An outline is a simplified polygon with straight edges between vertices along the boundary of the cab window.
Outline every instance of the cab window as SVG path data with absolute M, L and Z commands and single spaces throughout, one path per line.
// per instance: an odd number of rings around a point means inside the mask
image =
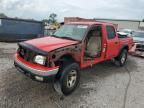
M 108 39 L 112 39 L 115 38 L 116 35 L 115 30 L 113 26 L 106 26 L 107 33 Z

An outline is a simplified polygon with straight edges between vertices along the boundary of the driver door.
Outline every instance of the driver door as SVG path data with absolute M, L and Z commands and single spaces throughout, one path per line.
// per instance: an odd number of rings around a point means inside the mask
M 84 53 L 82 66 L 85 67 L 90 66 L 88 65 L 92 65 L 102 60 L 103 56 L 102 55 L 102 48 L 103 44 L 101 43 L 103 43 L 102 38 L 103 38 L 102 31 L 102 26 L 100 25 L 96 25 L 92 27 L 91 27 L 88 32 L 86 36 L 85 41 Z

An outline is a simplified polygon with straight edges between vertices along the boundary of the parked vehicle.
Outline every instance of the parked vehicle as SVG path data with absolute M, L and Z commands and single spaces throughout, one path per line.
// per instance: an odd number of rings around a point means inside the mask
M 49 36 L 54 34 L 56 30 L 54 29 L 45 29 L 44 32 L 44 36 Z
M 128 51 L 132 47 L 133 43 L 133 39 L 131 37 L 119 38 L 116 32 L 115 26 L 113 24 L 101 22 L 84 22 L 80 21 L 82 22 L 72 22 L 68 23 L 63 26 L 52 35 L 54 36 L 45 37 L 31 40 L 19 43 L 18 42 L 18 47 L 19 47 L 16 54 L 15 53 L 15 58 L 14 63 L 16 68 L 25 74 L 36 80 L 43 81 L 44 81 L 51 76 L 54 76 L 55 81 L 58 81 L 62 92 L 64 93 L 62 94 L 68 95 L 72 93 L 76 88 L 80 80 L 80 69 L 88 67 L 103 61 L 108 60 L 114 58 L 116 62 L 118 62 L 120 66 L 124 65 L 127 59 L 127 55 Z
M 121 32 L 117 32 L 119 38 L 125 38 L 129 35 L 127 33 Z
M 135 30 L 127 29 L 122 29 L 118 32 L 122 32 L 125 33 L 129 36 L 132 36 L 132 34 L 134 31 Z
M 133 39 L 136 45 L 136 49 L 140 51 L 144 51 L 144 32 L 142 31 L 135 31 L 134 33 L 133 31 L 132 37 L 133 35 Z
M 142 31 L 136 31 L 132 33 L 132 34 L 134 41 L 134 42 L 139 43 L 140 42 L 144 42 L 144 32 Z

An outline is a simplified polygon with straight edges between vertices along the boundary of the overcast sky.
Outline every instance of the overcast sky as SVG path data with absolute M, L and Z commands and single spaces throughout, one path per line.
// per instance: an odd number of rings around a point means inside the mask
M 13 17 L 27 18 L 31 18 L 39 20 L 43 19 L 48 17 L 50 13 L 55 13 L 59 16 L 56 18 L 60 21 L 63 21 L 63 18 L 66 16 L 75 16 L 87 18 L 107 18 L 126 19 L 135 19 L 142 20 L 144 17 L 144 0 L 0 0 L 0 13 L 4 13 L 8 16 Z

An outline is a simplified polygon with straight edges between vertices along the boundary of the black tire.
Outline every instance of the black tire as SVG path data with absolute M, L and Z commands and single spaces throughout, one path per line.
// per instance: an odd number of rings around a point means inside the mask
M 60 82 L 61 90 L 64 95 L 68 95 L 72 93 L 76 88 L 78 85 L 80 80 L 80 76 L 79 65 L 76 63 L 72 63 L 65 65 L 61 71 L 61 76 L 59 80 Z M 69 83 L 68 78 L 70 74 L 71 76 L 72 71 L 76 73 L 76 76 L 74 84 L 70 87 L 69 85 L 68 87 L 68 81 Z
M 123 49 L 118 57 L 115 58 L 115 59 L 119 64 L 120 66 L 124 66 L 126 62 L 127 58 L 128 50 L 127 49 Z

